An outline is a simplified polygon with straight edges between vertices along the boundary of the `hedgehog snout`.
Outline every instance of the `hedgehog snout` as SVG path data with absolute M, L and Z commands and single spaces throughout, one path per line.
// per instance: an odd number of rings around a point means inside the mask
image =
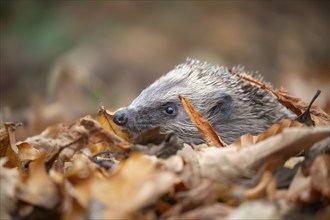
M 126 124 L 128 120 L 128 113 L 126 109 L 123 109 L 118 111 L 114 114 L 113 119 L 114 123 L 120 126 L 122 126 Z

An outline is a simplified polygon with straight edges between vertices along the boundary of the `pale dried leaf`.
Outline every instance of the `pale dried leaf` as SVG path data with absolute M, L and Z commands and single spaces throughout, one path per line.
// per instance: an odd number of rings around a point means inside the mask
M 281 133 L 285 128 L 292 127 L 305 127 L 307 126 L 295 120 L 287 119 L 285 119 L 280 122 L 276 124 L 272 125 L 272 126 L 262 133 L 256 136 L 255 136 L 248 134 L 241 136 L 238 140 L 233 143 L 228 146 L 230 147 L 245 147 L 250 145 L 255 144 L 275 135 Z
M 175 182 L 176 176 L 170 172 L 156 168 L 154 163 L 147 157 L 139 154 L 134 154 L 128 159 L 122 162 L 115 174 L 109 178 L 95 179 L 92 188 L 93 197 L 106 206 L 104 210 L 103 217 L 107 219 L 134 219 L 134 213 L 136 213 L 143 207 L 150 205 L 162 195 L 170 190 Z
M 277 205 L 274 203 L 269 202 L 260 200 L 262 201 L 252 201 L 248 203 L 244 203 L 240 206 L 234 210 L 232 212 L 226 219 L 230 220 L 245 219 L 281 219 L 281 217 L 285 214 L 279 210 Z
M 310 173 L 312 181 L 312 185 L 313 189 L 314 189 L 322 194 L 322 196 L 330 200 L 330 158 L 328 154 L 322 154 L 324 155 L 319 155 L 314 161 L 310 169 Z
M 124 151 L 130 148 L 132 146 L 129 144 L 121 138 L 106 129 L 102 126 L 95 120 L 86 117 L 81 119 L 80 124 L 82 126 L 86 129 L 88 133 L 89 141 L 92 143 L 98 143 L 105 142 L 109 144 L 112 147 L 119 151 Z
M 186 153 L 181 153 L 184 159 L 193 156 L 198 163 L 198 168 L 195 172 L 195 175 L 210 178 L 216 181 L 232 180 L 238 177 L 254 175 L 251 172 L 267 165 L 268 170 L 283 163 L 288 159 L 301 151 L 310 148 L 315 143 L 329 136 L 330 135 L 328 127 L 319 127 L 317 128 L 287 128 L 283 130 L 283 132 L 251 146 L 239 149 L 234 147 L 220 148 L 205 148 L 198 151 L 191 151 L 190 156 Z
M 19 177 L 19 173 L 17 169 L 12 169 L 4 167 L 3 166 L 5 163 L 7 159 L 5 158 L 1 158 L 0 163 L 1 168 L 0 177 L 0 211 L 1 209 L 0 215 L 0 219 L 10 219 L 10 213 L 13 213 L 15 208 L 16 202 L 17 200 L 15 192 L 16 187 Z
M 5 155 L 7 156 L 8 160 L 5 165 L 7 167 L 18 167 L 19 170 L 21 170 L 22 161 L 21 160 L 19 157 L 18 152 L 19 154 L 18 149 L 16 145 L 15 131 L 19 125 L 20 127 L 21 125 L 20 123 L 16 124 L 12 123 L 6 123 L 4 124 L 8 135 L 9 145 L 3 148 L 2 146 L 1 149 L 1 150 L 6 152 Z
M 26 181 L 20 183 L 18 190 L 18 198 L 23 201 L 30 204 L 39 206 L 48 209 L 52 209 L 59 204 L 60 200 L 60 194 L 58 186 L 55 183 L 50 177 L 46 171 L 45 164 L 44 165 L 46 155 L 44 154 L 38 158 L 34 161 L 30 163 L 29 172 Z
M 234 209 L 234 208 L 228 205 L 217 203 L 214 204 L 201 206 L 195 208 L 195 209 L 167 218 L 165 218 L 169 220 L 184 219 L 225 219 L 227 216 L 231 214 Z

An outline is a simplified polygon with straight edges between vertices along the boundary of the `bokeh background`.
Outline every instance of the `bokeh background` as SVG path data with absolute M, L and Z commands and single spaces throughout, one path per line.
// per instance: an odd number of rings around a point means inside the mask
M 329 112 L 330 107 L 329 40 L 329 1 L 145 1 L 37 1 L 29 0 L 21 1 L 1 0 L 0 38 L 1 76 L 1 124 L 7 121 L 23 122 L 24 127 L 18 130 L 18 140 L 39 132 L 50 125 L 62 122 L 69 123 L 86 114 L 95 115 L 101 102 L 108 108 L 113 110 L 129 104 L 140 91 L 160 76 L 190 57 L 230 67 L 241 64 L 248 70 L 260 72 L 269 81 L 278 88 L 282 86 L 308 103 L 318 88 L 323 91 L 316 103 Z

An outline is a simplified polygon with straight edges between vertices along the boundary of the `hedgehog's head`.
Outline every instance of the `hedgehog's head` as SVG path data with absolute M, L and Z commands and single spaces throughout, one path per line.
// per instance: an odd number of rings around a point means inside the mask
M 193 125 L 183 107 L 178 95 L 182 95 L 188 99 L 201 114 L 213 124 L 225 124 L 232 111 L 233 100 L 230 94 L 225 91 L 221 79 L 226 80 L 229 76 L 223 72 L 227 71 L 221 67 L 214 67 L 198 61 L 188 59 L 186 63 L 178 66 L 167 74 L 163 76 L 147 88 L 126 108 L 116 112 L 114 116 L 114 122 L 125 130 L 135 135 L 152 128 L 159 127 L 162 133 L 167 133 L 174 132 L 183 142 L 194 143 L 200 143 L 203 141 L 195 125 Z

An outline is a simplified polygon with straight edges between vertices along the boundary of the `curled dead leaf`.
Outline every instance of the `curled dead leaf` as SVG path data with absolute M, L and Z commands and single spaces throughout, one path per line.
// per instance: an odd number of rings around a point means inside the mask
M 132 135 L 131 134 L 124 131 L 117 125 L 113 122 L 113 117 L 115 113 L 116 112 L 111 112 L 108 110 L 103 106 L 101 106 L 98 113 L 97 112 L 96 120 L 104 127 L 109 131 L 115 134 L 126 141 L 130 141 L 132 137 Z
M 233 143 L 228 146 L 230 147 L 243 147 L 250 146 L 250 145 L 258 143 L 266 139 L 282 132 L 284 128 L 295 127 L 306 127 L 305 125 L 295 120 L 287 119 L 285 119 L 280 122 L 276 124 L 272 125 L 272 126 L 262 133 L 256 136 L 254 136 L 250 134 L 246 134 L 242 136 L 236 141 Z
M 330 184 L 329 186 L 330 180 L 330 158 L 329 154 L 322 154 L 315 158 L 310 170 L 311 179 L 311 183 L 314 190 L 318 191 L 322 196 L 328 199 L 330 199 Z
M 202 116 L 193 106 L 188 99 L 181 95 L 179 95 L 179 97 L 182 102 L 183 106 L 189 117 L 191 121 L 195 124 L 203 138 L 209 147 L 210 146 L 223 147 L 227 145 L 218 135 L 213 128 L 209 122 L 205 119 Z
M 298 116 L 299 116 L 304 113 L 304 112 L 307 108 L 309 104 L 304 102 L 299 98 L 293 96 L 289 94 L 288 93 L 284 88 L 281 88 L 280 91 L 276 91 L 275 89 L 268 85 L 256 79 L 250 75 L 244 72 L 234 72 L 232 73 L 247 82 L 251 84 L 267 91 L 274 97 L 282 104 L 288 108 Z M 330 121 L 330 118 L 328 114 L 319 107 L 317 106 L 312 106 L 311 109 L 311 117 L 315 125 L 319 125 L 321 126 L 325 125 L 329 125 Z
M 124 151 L 130 149 L 131 145 L 122 139 L 99 124 L 97 121 L 87 117 L 81 119 L 80 124 L 82 126 L 87 130 L 90 144 L 91 143 L 100 143 L 105 142 L 109 144 L 112 147 L 120 151 Z
M 17 169 L 13 169 L 4 167 L 5 161 L 6 163 L 6 158 L 1 158 L 0 161 L 1 170 L 0 175 L 0 211 L 1 209 L 0 215 L 0 219 L 11 219 L 10 214 L 14 212 L 15 212 L 16 204 L 17 200 L 16 189 L 17 182 L 19 181 L 19 173 Z
M 29 204 L 34 205 L 48 209 L 54 209 L 60 202 L 60 192 L 58 187 L 48 174 L 46 170 L 45 164 L 46 154 L 42 154 L 39 158 L 30 163 L 29 170 L 25 181 L 20 182 L 18 189 L 18 198 L 23 201 Z
M 16 145 L 15 131 L 17 127 L 21 126 L 21 123 L 13 124 L 15 123 L 5 123 L 5 132 L 3 129 L 1 132 L 2 137 L 1 144 L 1 157 L 6 156 L 8 159 L 5 165 L 7 167 L 17 167 L 20 171 L 22 168 L 22 162 L 18 154 L 19 154 L 18 149 Z
M 175 175 L 168 171 L 157 169 L 156 164 L 146 156 L 138 154 L 133 154 L 130 158 L 122 162 L 114 174 L 108 178 L 95 178 L 92 187 L 92 194 L 95 199 L 105 206 L 103 213 L 103 218 L 108 219 L 134 219 L 140 209 L 144 207 L 148 207 L 150 205 L 162 195 L 170 190 L 173 186 L 176 179 Z
M 273 199 L 275 198 L 276 194 L 276 182 L 272 176 L 271 172 L 267 171 L 265 171 L 262 175 L 260 182 L 254 187 L 245 191 L 244 194 L 245 198 L 252 200 L 259 198 L 262 198 L 266 194 L 268 198 Z
M 314 144 L 330 135 L 329 128 L 327 127 L 299 128 L 293 127 L 295 128 L 287 128 L 277 135 L 270 137 L 254 145 L 250 145 L 249 147 L 239 148 L 234 147 L 218 148 L 212 147 L 200 149 L 199 151 L 187 150 L 190 146 L 186 146 L 179 152 L 185 161 L 192 161 L 193 157 L 197 167 L 194 171 L 194 176 L 189 178 L 194 178 L 197 182 L 199 178 L 208 178 L 218 182 L 231 181 L 240 177 L 248 177 L 252 178 L 255 174 L 255 171 L 261 168 L 265 168 L 271 170 L 283 163 L 288 159 L 301 151 L 310 148 Z

